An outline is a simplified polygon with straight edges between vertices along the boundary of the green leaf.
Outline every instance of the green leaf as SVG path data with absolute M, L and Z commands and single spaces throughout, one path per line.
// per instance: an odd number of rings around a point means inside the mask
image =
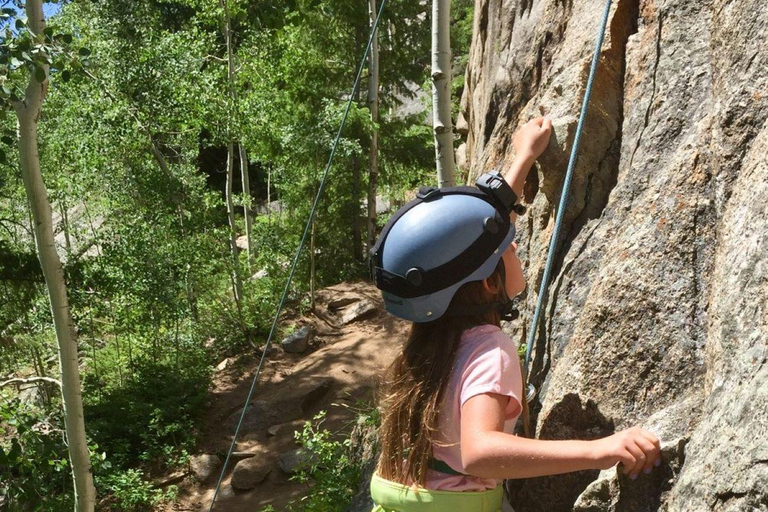
M 41 83 L 45 81 L 47 77 L 46 74 L 45 70 L 41 67 L 36 67 L 34 72 L 36 80 Z
M 12 137 L 7 135 L 3 135 L 5 136 L 0 137 L 0 142 L 1 140 L 4 144 L 11 145 L 15 143 L 15 139 Z
M 4 150 L 0 149 L 0 163 L 6 163 L 7 159 L 6 158 L 6 154 Z
M 53 29 L 50 27 L 46 27 L 44 30 L 44 34 L 49 37 L 52 37 L 54 33 Z
M 85 47 L 81 47 L 78 52 L 81 56 L 85 57 L 91 54 L 91 50 Z
M 71 76 L 71 72 L 68 70 L 63 70 L 61 73 L 61 77 L 62 81 L 67 82 L 70 80 Z
M 6 7 L 0 10 L 3 14 L 14 16 L 18 13 L 17 12 L 15 9 Z
M 73 40 L 73 36 L 70 34 L 63 34 L 62 37 L 63 41 L 67 44 L 71 44 Z
M 31 62 L 33 61 L 32 57 L 26 52 L 22 52 L 21 55 L 24 60 Z
M 23 63 L 16 58 L 17 57 L 12 57 L 10 63 L 12 67 L 16 68 L 21 66 L 22 64 Z
M 17 18 L 15 22 L 15 26 L 17 30 L 20 30 L 24 28 L 25 26 L 26 25 L 24 20 L 20 18 Z
M 12 92 L 12 90 L 5 84 L 2 85 L 2 90 L 5 95 L 10 96 Z

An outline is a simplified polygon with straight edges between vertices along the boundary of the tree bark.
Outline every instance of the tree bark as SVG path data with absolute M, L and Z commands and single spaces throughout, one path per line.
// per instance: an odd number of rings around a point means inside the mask
M 248 160 L 247 153 L 242 143 L 238 143 L 239 153 L 241 177 L 243 192 L 243 210 L 245 226 L 247 261 L 247 266 L 250 276 L 251 272 L 251 264 L 253 255 L 252 244 L 252 200 L 251 196 L 248 169 Z
M 353 177 L 352 204 L 354 209 L 352 223 L 352 254 L 354 261 L 363 262 L 363 247 L 360 205 L 361 171 L 360 159 L 356 151 L 352 157 L 351 161 Z
M 435 142 L 435 147 L 438 187 L 455 186 L 454 167 L 453 132 L 451 113 L 451 59 L 450 36 L 450 0 L 433 0 L 432 21 L 432 65 L 433 97 L 433 130 Z
M 230 232 L 230 245 L 233 262 L 233 279 L 235 299 L 241 325 L 243 325 L 242 305 L 243 291 L 242 280 L 239 263 L 239 252 L 236 242 L 236 230 L 234 205 L 232 195 L 234 172 L 234 139 L 231 126 L 232 121 L 231 116 L 234 112 L 230 112 L 230 117 L 227 121 L 227 135 L 228 141 L 227 154 L 226 200 Z M 236 98 L 234 86 L 235 73 L 233 56 L 231 22 L 227 0 L 220 0 L 224 15 L 224 22 L 223 26 L 227 55 L 227 73 L 230 102 L 230 108 L 234 109 Z
M 96 496 L 91 470 L 90 456 L 87 444 L 83 412 L 77 348 L 77 337 L 70 312 L 62 264 L 54 244 L 52 212 L 41 173 L 37 139 L 37 126 L 47 85 L 48 69 L 45 65 L 46 80 L 41 84 L 31 75 L 23 100 L 15 103 L 14 107 L 18 118 L 20 167 L 23 180 L 34 222 L 35 241 L 49 296 L 58 345 L 65 428 L 75 489 L 75 511 L 80 512 L 93 512 Z M 45 23 L 41 0 L 27 0 L 26 7 L 29 29 L 36 34 L 43 34 Z
M 369 166 L 368 207 L 366 249 L 368 253 L 375 243 L 376 209 L 376 198 L 379 167 L 378 152 L 378 129 L 374 126 L 371 136 L 371 140 L 369 156 Z M 369 59 L 368 104 L 372 123 L 378 123 L 379 111 L 378 97 L 379 87 L 379 61 L 378 30 L 373 36 Z M 372 28 L 375 24 L 377 15 L 376 0 L 369 0 L 369 23 Z
M 233 268 L 232 275 L 234 287 L 234 296 L 238 310 L 240 311 L 243 292 L 242 282 L 239 263 L 239 249 L 236 242 L 237 236 L 235 218 L 235 209 L 232 195 L 234 174 L 234 146 L 231 141 L 227 147 L 227 163 L 226 186 L 225 196 L 227 208 L 228 220 L 230 231 L 230 248 L 233 261 Z

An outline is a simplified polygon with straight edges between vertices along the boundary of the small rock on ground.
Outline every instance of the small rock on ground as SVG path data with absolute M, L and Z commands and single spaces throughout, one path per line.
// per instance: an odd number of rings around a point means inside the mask
M 284 351 L 288 353 L 302 353 L 307 350 L 308 346 L 313 334 L 313 332 L 310 326 L 305 326 L 285 338 L 280 344 Z
M 216 454 L 201 454 L 191 457 L 190 462 L 190 468 L 195 479 L 200 483 L 208 483 L 221 467 L 221 460 Z
M 348 324 L 362 318 L 376 310 L 376 306 L 368 300 L 364 300 L 357 303 L 346 310 L 342 318 L 342 324 Z
M 279 457 L 278 466 L 286 474 L 291 475 L 310 464 L 314 461 L 316 455 L 301 448 L 300 448 L 283 453 Z
M 360 301 L 360 297 L 344 297 L 331 301 L 328 305 L 328 309 L 332 311 L 341 309 L 347 306 L 356 302 Z
M 272 462 L 268 459 L 264 457 L 252 457 L 240 461 L 234 468 L 231 484 L 235 489 L 242 490 L 248 490 L 253 488 L 260 483 L 265 480 L 267 476 L 272 470 Z

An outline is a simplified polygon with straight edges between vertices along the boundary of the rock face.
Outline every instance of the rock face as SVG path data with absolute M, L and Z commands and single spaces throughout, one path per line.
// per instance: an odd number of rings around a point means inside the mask
M 513 489 L 512 506 L 527 511 L 595 510 L 588 503 L 602 503 L 600 510 L 768 510 L 768 352 L 768 4 L 757 0 L 614 0 L 565 217 L 565 226 L 542 321 L 538 327 L 531 379 L 542 392 L 534 412 L 540 437 L 593 437 L 638 424 L 651 426 L 656 413 L 669 412 L 663 440 L 684 451 L 678 459 L 668 459 L 656 482 L 639 483 L 595 473 L 530 481 Z M 557 130 L 531 185 L 529 214 L 518 221 L 519 252 L 527 265 L 528 290 L 512 335 L 522 342 L 529 329 L 595 41 L 605 0 L 478 0 L 475 13 L 475 29 L 461 111 L 467 125 L 467 157 L 471 179 L 492 167 L 502 168 L 513 160 L 511 139 L 518 125 L 535 115 L 551 115 Z M 654 499 L 640 506 L 632 499 L 632 485 L 651 485 Z

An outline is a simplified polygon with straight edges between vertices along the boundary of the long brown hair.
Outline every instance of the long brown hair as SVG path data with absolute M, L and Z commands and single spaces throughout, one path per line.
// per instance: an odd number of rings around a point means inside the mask
M 401 353 L 390 366 L 385 384 L 385 394 L 381 402 L 383 413 L 380 432 L 381 452 L 377 472 L 383 478 L 403 484 L 417 483 L 423 487 L 426 483 L 427 472 L 432 454 L 432 447 L 437 439 L 438 412 L 444 392 L 452 372 L 461 335 L 465 330 L 474 326 L 486 324 L 500 325 L 499 313 L 493 311 L 479 315 L 466 316 L 446 315 L 433 322 L 412 324 L 409 336 Z M 466 283 L 456 292 L 449 309 L 464 305 L 484 304 L 502 301 L 506 298 L 504 283 L 504 265 L 501 259 L 494 272 L 488 279 L 491 289 L 497 289 L 497 294 L 489 294 L 481 281 Z

